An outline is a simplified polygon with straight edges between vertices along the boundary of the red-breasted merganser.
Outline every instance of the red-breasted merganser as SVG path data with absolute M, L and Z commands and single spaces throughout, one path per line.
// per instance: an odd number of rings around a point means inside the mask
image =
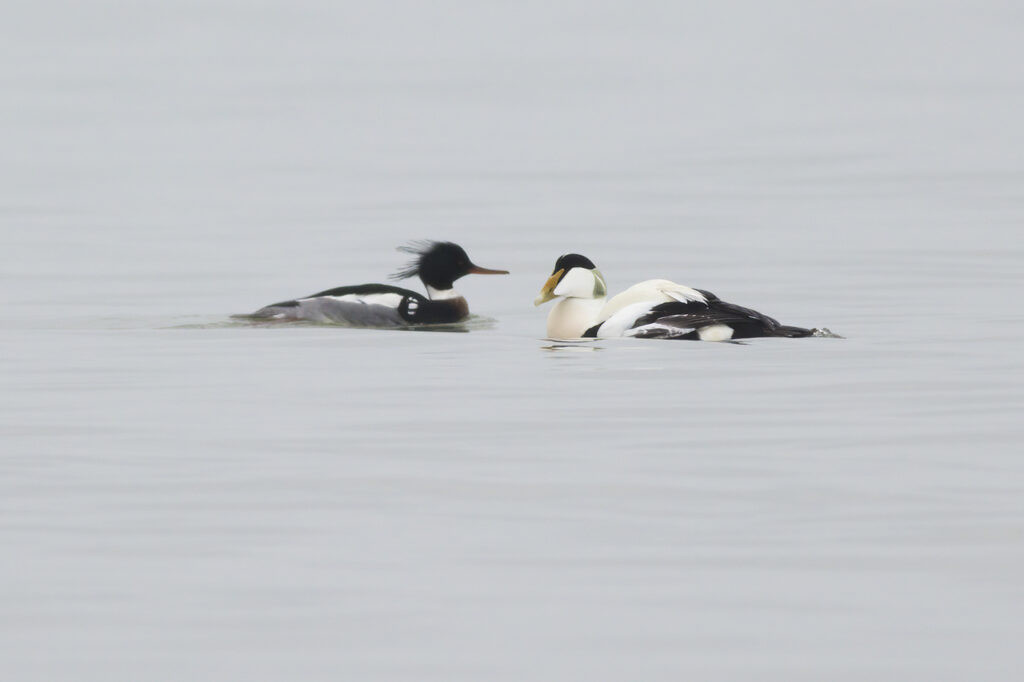
M 390 277 L 395 280 L 418 276 L 426 287 L 428 295 L 386 284 L 366 284 L 334 288 L 301 298 L 268 305 L 251 314 L 237 316 L 252 319 L 281 320 L 301 320 L 319 322 L 336 322 L 365 327 L 389 327 L 413 325 L 455 323 L 469 316 L 468 302 L 453 288 L 454 281 L 468 274 L 509 274 L 504 270 L 486 269 L 473 264 L 463 248 L 453 242 L 421 241 L 398 248 L 403 252 L 413 254 L 416 258 Z

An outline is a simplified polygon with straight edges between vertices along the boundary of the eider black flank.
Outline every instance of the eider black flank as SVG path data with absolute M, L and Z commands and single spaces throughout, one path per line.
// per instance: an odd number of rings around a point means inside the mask
M 642 331 L 633 335 L 639 338 L 699 339 L 699 330 L 704 327 L 716 325 L 726 325 L 733 330 L 730 340 L 774 336 L 795 338 L 812 335 L 812 330 L 780 324 L 777 320 L 754 310 L 723 301 L 711 294 L 707 303 L 693 302 L 669 302 L 658 304 L 634 322 L 633 328 L 637 329 L 650 325 L 661 327 Z M 693 329 L 694 333 L 680 334 L 669 331 L 664 328 Z

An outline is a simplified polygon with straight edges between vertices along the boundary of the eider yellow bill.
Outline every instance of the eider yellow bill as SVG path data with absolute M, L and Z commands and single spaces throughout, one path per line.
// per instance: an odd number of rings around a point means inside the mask
M 489 269 L 474 265 L 471 265 L 468 271 L 469 274 L 509 274 L 509 271 L 505 270 Z
M 554 298 L 553 290 L 557 285 L 565 271 L 563 269 L 559 269 L 547 279 L 539 294 L 534 301 L 534 305 L 538 306 Z

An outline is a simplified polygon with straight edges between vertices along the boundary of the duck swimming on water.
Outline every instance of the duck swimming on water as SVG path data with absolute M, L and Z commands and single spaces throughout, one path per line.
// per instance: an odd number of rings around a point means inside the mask
M 547 320 L 547 336 L 554 339 L 625 337 L 722 341 L 758 337 L 804 337 L 814 335 L 816 330 L 785 325 L 756 311 L 723 301 L 709 291 L 692 288 L 666 280 L 647 280 L 634 285 L 608 300 L 606 280 L 591 260 L 579 254 L 565 254 L 557 260 L 553 271 L 533 303 L 537 306 L 557 298 Z
M 390 327 L 425 324 L 439 324 L 459 322 L 469 316 L 468 302 L 453 288 L 454 281 L 468 274 L 509 274 L 504 270 L 496 270 L 479 267 L 472 263 L 463 248 L 453 242 L 419 241 L 397 249 L 415 256 L 414 260 L 391 276 L 393 281 L 418 276 L 428 292 L 427 297 L 414 291 L 386 284 L 366 284 L 334 288 L 304 297 L 268 305 L 248 315 L 235 316 L 251 319 L 274 320 L 297 320 L 344 323 L 352 326 L 375 327 Z

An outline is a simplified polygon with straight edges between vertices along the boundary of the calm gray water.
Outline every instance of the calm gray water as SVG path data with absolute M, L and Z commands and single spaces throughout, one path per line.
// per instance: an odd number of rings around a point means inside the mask
M 1024 468 L 1021 456 L 1024 215 L 1024 9 L 1012 2 L 553 3 L 86 2 L 9 3 L 0 22 L 0 283 L 6 296 L 0 330 L 0 678 L 7 680 L 1013 680 L 1024 662 Z M 546 311 L 530 304 L 557 256 L 570 250 L 592 257 L 615 290 L 654 276 L 698 286 L 796 325 L 827 326 L 847 339 L 758 340 L 744 345 L 622 340 L 557 348 L 542 338 Z M 514 272 L 460 282 L 478 318 L 462 334 L 233 324 L 228 315 L 333 286 L 380 280 L 405 261 L 393 247 L 423 237 L 457 240 L 479 264 Z

